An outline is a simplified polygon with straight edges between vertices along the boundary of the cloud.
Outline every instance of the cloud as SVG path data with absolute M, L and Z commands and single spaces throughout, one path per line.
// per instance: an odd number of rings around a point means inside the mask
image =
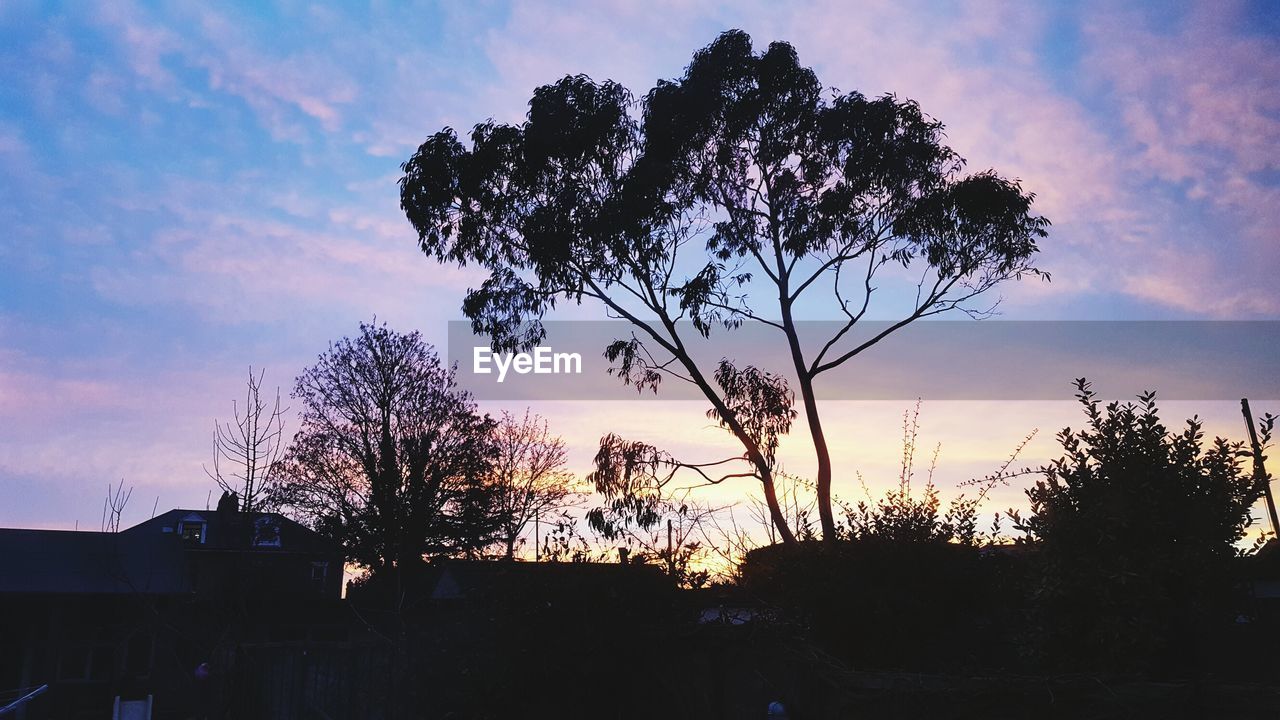
M 97 18 L 116 36 L 136 77 L 147 87 L 194 104 L 203 104 L 200 90 L 184 87 L 169 64 L 175 62 L 187 68 L 203 71 L 207 78 L 207 90 L 232 95 L 244 101 L 275 139 L 302 142 L 310 136 L 303 118 L 313 121 L 328 133 L 341 128 L 343 109 L 358 98 L 358 85 L 321 50 L 309 50 L 278 55 L 256 49 L 244 38 L 243 25 L 209 8 L 199 7 L 193 17 L 180 17 L 188 32 L 179 32 L 150 17 L 133 4 L 112 2 L 99 5 Z
M 194 61 L 209 73 L 209 87 L 239 96 L 251 106 L 273 133 L 284 138 L 292 133 L 285 110 L 296 110 L 316 121 L 328 132 L 335 132 L 342 124 L 342 107 L 354 102 L 358 96 L 357 84 L 323 53 L 317 50 L 290 53 L 283 57 L 276 57 L 260 52 L 244 42 L 242 30 L 229 19 L 207 8 L 199 11 L 199 25 L 208 46 Z
M 1189 22 L 1190 32 L 1162 38 L 1131 18 L 1092 20 L 1086 28 L 1088 54 L 1080 67 L 1094 82 L 1116 84 L 1116 105 L 1133 137 L 1117 137 L 1107 118 L 1067 93 L 1047 73 L 1040 46 L 1061 20 L 1030 6 L 987 5 L 963 7 L 932 23 L 921 19 L 938 11 L 913 4 L 874 2 L 853 6 L 818 1 L 781 10 L 756 3 L 738 7 L 620 2 L 554 14 L 535 4 L 514 2 L 496 25 L 492 8 L 442 10 L 434 21 L 446 47 L 416 47 L 395 11 L 376 11 L 369 23 L 385 37 L 341 40 L 333 49 L 351 65 L 360 55 L 372 58 L 356 108 L 354 84 L 339 68 L 307 51 L 267 53 L 255 47 L 230 19 L 208 10 L 181 19 L 196 24 L 200 41 L 183 50 L 167 32 L 132 15 L 124 22 L 139 75 L 165 79 L 163 58 L 175 53 L 208 72 L 210 89 L 242 97 L 276 139 L 301 140 L 309 135 L 298 116 L 310 119 L 327 132 L 350 126 L 352 139 L 373 156 L 403 158 L 428 134 L 446 124 L 463 129 L 486 117 L 518 122 L 532 87 L 573 72 L 615 78 L 642 94 L 657 77 L 677 75 L 690 53 L 727 25 L 751 30 L 760 44 L 775 37 L 791 40 L 827 83 L 875 94 L 892 91 L 919 100 L 926 111 L 947 122 L 950 141 L 977 169 L 995 167 L 1038 194 L 1037 208 L 1056 223 L 1040 264 L 1059 279 L 1050 285 L 1028 283 L 1007 290 L 1014 299 L 1049 308 L 1055 299 L 1111 289 L 1185 314 L 1224 317 L 1272 313 L 1279 309 L 1250 288 L 1232 292 L 1223 286 L 1221 261 L 1202 264 L 1195 243 L 1209 240 L 1179 232 L 1179 209 L 1144 185 L 1143 172 L 1166 181 L 1192 183 L 1186 198 L 1201 199 L 1215 183 L 1223 223 L 1240 222 L 1255 241 L 1238 245 L 1243 267 L 1274 266 L 1269 240 L 1280 210 L 1280 189 L 1252 181 L 1250 171 L 1272 168 L 1276 119 L 1257 62 L 1276 64 L 1263 39 L 1222 40 L 1223 24 Z M 312 29 L 329 34 L 353 21 L 329 12 L 312 21 Z M 1199 63 L 1190 48 L 1214 49 L 1222 63 Z M 1231 158 L 1231 175 L 1198 155 Z M 1166 98 L 1160 94 L 1171 78 L 1191 78 Z M 1214 154 L 1211 145 L 1234 142 L 1230 152 Z M 441 50 L 471 62 L 445 62 Z M 1145 148 L 1134 159 L 1133 138 Z
M 142 248 L 128 264 L 103 264 L 92 272 L 93 288 L 108 300 L 140 308 L 162 302 L 179 302 L 218 323 L 286 323 L 300 312 L 315 313 L 361 308 L 356 315 L 377 312 L 440 322 L 455 310 L 466 287 L 475 280 L 475 272 L 445 268 L 435 271 L 413 245 L 411 232 L 395 231 L 396 222 L 354 209 L 331 212 L 327 223 L 311 225 L 268 218 L 254 212 L 201 211 L 188 206 L 185 221 L 159 228 L 149 246 Z M 428 302 L 436 293 L 457 299 L 452 303 Z
M 1274 169 L 1280 162 L 1280 88 L 1273 79 L 1280 74 L 1280 43 L 1269 37 L 1238 34 L 1239 3 L 1198 3 L 1174 32 L 1157 33 L 1119 11 L 1094 17 L 1086 29 L 1098 48 L 1089 60 L 1090 68 L 1113 87 L 1131 138 L 1141 145 L 1131 165 L 1164 180 L 1175 183 L 1189 181 L 1185 192 L 1190 199 L 1207 198 L 1230 205 L 1234 198 L 1223 191 L 1225 182 L 1261 170 Z
M 677 76 L 690 55 L 725 27 L 744 27 L 760 46 L 774 39 L 789 39 L 826 84 L 871 95 L 893 92 L 919 101 L 926 112 L 946 122 L 949 142 L 977 169 L 994 167 L 1037 194 L 1037 209 L 1054 221 L 1053 237 L 1045 244 L 1041 265 L 1059 279 L 1055 284 L 1031 283 L 1008 290 L 1011 295 L 1049 306 L 1056 299 L 1111 287 L 1130 288 L 1116 269 L 1133 265 L 1145 248 L 1166 238 L 1159 211 L 1131 183 L 1118 159 L 1122 150 L 1086 107 L 1060 90 L 1045 72 L 1039 52 L 1041 39 L 1054 30 L 1048 15 L 1028 6 L 969 5 L 944 18 L 924 19 L 934 12 L 914 3 L 872 2 L 853 5 L 821 1 L 780 7 L 750 3 L 730 8 L 669 2 L 656 11 L 647 3 L 619 3 L 589 7 L 575 13 L 550 14 L 530 3 L 514 3 L 504 25 L 487 30 L 482 43 L 495 77 L 472 93 L 484 99 L 484 110 L 470 121 L 489 116 L 517 122 L 532 88 L 572 72 L 619 80 L 640 96 L 660 77 Z
M 1085 27 L 1091 49 L 1085 66 L 1109 92 L 1123 127 L 1121 163 L 1127 172 L 1163 185 L 1183 206 L 1182 219 L 1189 212 L 1201 212 L 1203 221 L 1192 226 L 1167 224 L 1157 242 L 1173 247 L 1166 253 L 1173 260 L 1159 272 L 1126 279 L 1129 290 L 1168 305 L 1222 317 L 1280 314 L 1280 303 L 1262 290 L 1280 270 L 1280 256 L 1274 251 L 1280 219 L 1280 185 L 1265 180 L 1280 167 L 1280 84 L 1280 43 L 1273 37 L 1243 32 L 1243 4 L 1199 2 L 1170 29 L 1156 30 L 1135 13 L 1112 9 L 1094 14 Z
M 42 509 L 42 522 L 62 520 L 65 528 L 77 517 L 83 527 L 96 529 L 103 487 L 125 478 L 125 486 L 137 485 L 134 518 L 144 497 L 148 512 L 154 496 L 163 496 L 165 504 L 190 505 L 204 496 L 200 463 L 207 460 L 207 445 L 213 413 L 226 410 L 215 398 L 233 396 L 235 385 L 220 381 L 216 372 L 191 369 L 167 369 L 158 373 L 121 366 L 104 356 L 99 364 L 55 361 L 7 350 L 0 355 L 0 477 L 5 502 L 0 502 L 0 525 L 26 525 L 32 518 L 26 514 L 28 504 Z M 4 328 L 6 338 L 12 338 L 10 326 Z

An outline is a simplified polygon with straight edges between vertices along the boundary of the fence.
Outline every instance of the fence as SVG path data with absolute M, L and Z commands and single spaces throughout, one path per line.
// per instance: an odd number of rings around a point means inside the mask
M 394 651 L 386 644 L 360 643 L 272 643 L 241 646 L 224 654 L 220 665 L 227 669 L 221 702 L 220 716 L 250 719 L 275 720 L 396 720 L 397 668 Z

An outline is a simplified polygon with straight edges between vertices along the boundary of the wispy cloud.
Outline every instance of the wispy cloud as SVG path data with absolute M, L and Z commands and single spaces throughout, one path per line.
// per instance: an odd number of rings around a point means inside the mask
M 121 44 L 134 74 L 145 86 L 197 104 L 205 93 L 224 93 L 244 101 L 275 140 L 303 141 L 309 136 L 298 115 L 316 122 L 327 133 L 341 129 L 343 109 L 358 98 L 358 85 L 322 49 L 277 53 L 258 48 L 245 39 L 242 24 L 210 8 L 201 7 L 178 19 L 186 21 L 186 32 L 179 33 L 130 3 L 101 3 L 97 16 Z M 204 74 L 205 88 L 184 87 L 178 78 L 178 68 L 198 70 Z

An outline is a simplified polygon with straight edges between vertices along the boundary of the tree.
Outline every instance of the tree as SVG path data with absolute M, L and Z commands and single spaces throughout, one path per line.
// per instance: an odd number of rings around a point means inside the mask
M 1252 519 L 1250 511 L 1262 489 L 1240 460 L 1251 455 L 1242 445 L 1217 437 L 1206 449 L 1201 421 L 1192 417 L 1181 432 L 1170 432 L 1159 419 L 1154 392 L 1140 395 L 1136 404 L 1112 402 L 1102 409 L 1087 380 L 1075 381 L 1088 424 L 1081 430 L 1064 429 L 1057 435 L 1065 454 L 1043 470 L 1044 477 L 1028 490 L 1030 515 L 1015 524 L 1036 542 L 1039 573 L 1034 592 L 1046 657 L 1059 665 L 1101 666 L 1113 670 L 1186 670 L 1167 666 L 1181 658 L 1203 656 L 1196 651 L 1215 623 L 1230 622 L 1231 560 Z M 1272 419 L 1264 419 L 1263 439 L 1269 439 Z
M 455 387 L 453 372 L 442 366 L 433 348 L 416 333 L 400 334 L 383 325 L 361 324 L 359 336 L 334 342 L 315 364 L 298 377 L 292 396 L 302 403 L 301 427 L 288 450 L 282 466 L 285 504 L 320 530 L 342 541 L 353 562 L 377 569 L 389 569 L 417 562 L 429 554 L 473 553 L 491 542 L 495 528 L 491 495 L 484 482 L 494 455 L 492 418 L 479 415 L 469 395 Z
M 101 531 L 105 533 L 115 533 L 120 531 L 121 518 L 133 491 L 132 485 L 127 491 L 123 488 L 123 477 L 115 487 L 108 484 L 106 497 L 104 501 Z
M 784 540 L 794 539 L 775 495 L 772 463 L 723 382 L 740 372 L 728 358 L 713 370 L 695 362 L 690 351 L 697 339 L 755 322 L 777 331 L 786 344 L 815 453 L 817 502 L 824 537 L 837 536 L 831 498 L 832 463 L 817 399 L 817 379 L 918 318 L 955 310 L 983 316 L 995 306 L 974 306 L 974 299 L 1006 280 L 1040 272 L 1030 264 L 1049 221 L 1030 212 L 1034 196 L 991 170 L 965 176 L 962 159 L 943 143 L 943 127 L 910 101 L 833 92 L 828 100 L 813 71 L 800 65 L 793 47 L 779 41 L 758 55 L 742 31 L 728 31 L 694 56 L 681 79 L 659 82 L 639 103 L 619 84 L 575 75 L 535 90 L 525 122 L 517 126 L 485 122 L 474 127 L 467 147 L 449 127 L 428 138 L 402 167 L 401 204 L 425 253 L 442 262 L 480 265 L 490 276 L 462 304 L 476 331 L 490 336 L 495 349 L 527 349 L 545 337 L 541 319 L 560 302 L 598 302 L 609 316 L 630 321 L 635 334 L 610 344 L 607 354 L 624 382 L 655 390 L 664 378 L 691 383 L 701 391 L 717 420 L 741 442 L 746 471 L 727 473 L 713 480 L 750 476 L 759 480 L 774 523 Z M 887 328 L 860 338 L 853 330 L 869 310 L 878 277 L 912 275 L 914 299 Z M 801 306 L 824 309 L 842 321 L 829 338 L 801 338 L 796 319 Z M 788 429 L 795 411 L 789 408 L 762 425 Z
M 269 406 L 260 394 L 265 370 L 255 375 L 251 366 L 248 371 L 245 401 L 243 407 L 233 402 L 233 421 L 222 423 L 215 422 L 213 470 L 205 469 L 206 474 L 226 493 L 235 493 L 240 499 L 240 510 L 246 512 L 271 509 L 276 500 L 277 483 L 276 471 L 284 446 L 284 428 L 283 417 L 288 408 L 282 408 L 278 387 L 273 401 Z M 223 472 L 223 461 L 230 464 L 227 473 Z
M 551 434 L 546 420 L 526 410 L 522 418 L 504 411 L 497 422 L 495 433 L 495 453 L 489 477 L 493 499 L 493 508 L 500 524 L 495 537 L 508 560 L 514 558 L 516 546 L 530 523 L 550 513 L 554 513 L 575 503 L 581 497 L 574 487 L 575 477 L 565 469 L 567 464 L 565 445 L 562 439 Z

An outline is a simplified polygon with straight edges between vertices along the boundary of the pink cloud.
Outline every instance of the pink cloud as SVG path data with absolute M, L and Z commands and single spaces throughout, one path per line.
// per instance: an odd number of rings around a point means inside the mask
M 1232 195 L 1221 192 L 1223 182 L 1236 175 L 1276 167 L 1280 162 L 1280 88 L 1273 79 L 1280 74 L 1280 44 L 1266 37 L 1240 35 L 1230 26 L 1238 22 L 1240 5 L 1231 3 L 1198 3 L 1177 33 L 1163 34 L 1148 30 L 1119 12 L 1098 16 L 1087 28 L 1098 49 L 1090 61 L 1091 68 L 1115 87 L 1132 137 L 1143 146 L 1136 163 L 1142 169 L 1168 181 L 1193 181 L 1188 194 L 1230 204 Z
M 204 496 L 200 463 L 206 460 L 206 443 L 214 414 L 226 410 L 215 401 L 236 389 L 230 378 L 219 378 L 218 373 L 191 369 L 151 372 L 117 366 L 112 358 L 101 358 L 99 362 L 50 362 L 12 352 L 0 353 L 0 477 L 39 479 L 43 493 L 61 497 L 62 510 L 93 525 L 106 483 L 126 478 L 126 485 L 138 485 L 139 497 L 147 495 L 146 510 L 157 493 L 173 504 L 188 504 Z M 0 506 L 20 515 L 23 498 L 6 495 Z
M 445 321 L 456 316 L 465 290 L 484 279 L 476 268 L 436 267 L 417 250 L 414 233 L 398 209 L 394 183 L 375 183 L 375 188 L 356 187 L 338 203 L 327 195 L 256 194 L 262 179 L 248 176 L 241 182 L 219 184 L 172 177 L 157 192 L 120 192 L 113 200 L 120 208 L 165 218 L 155 230 L 131 239 L 129 254 L 108 253 L 96 259 L 86 272 L 90 287 L 108 301 L 132 307 L 177 305 L 219 325 L 297 323 L 299 316 L 358 319 L 376 315 L 408 327 L 436 328 L 442 335 Z M 285 215 L 272 211 L 282 205 L 295 211 Z
M 165 61 L 172 59 L 209 73 L 209 89 L 238 97 L 251 107 L 264 127 L 278 140 L 302 141 L 307 135 L 296 114 L 315 120 L 326 131 L 333 132 L 342 125 L 342 109 L 356 99 L 359 86 L 323 53 L 307 52 L 278 57 L 250 46 L 234 22 L 211 9 L 201 8 L 194 19 L 201 37 L 182 36 L 147 16 L 139 8 L 127 3 L 106 3 L 99 7 L 98 19 L 117 33 L 136 76 L 147 86 L 200 105 L 204 101 L 181 89 Z
M 498 76 L 476 94 L 486 98 L 481 116 L 518 120 L 530 88 L 572 71 L 617 79 L 640 93 L 658 76 L 675 76 L 691 51 L 710 40 L 705 27 L 743 27 L 761 44 L 776 38 L 790 40 L 827 83 L 873 95 L 890 91 L 918 100 L 927 112 L 947 123 L 949 142 L 977 169 L 995 167 L 1038 194 L 1037 207 L 1055 222 L 1040 265 L 1056 275 L 1054 284 L 1028 283 L 1009 287 L 1006 294 L 1044 304 L 1051 297 L 1103 291 L 1119 292 L 1191 315 L 1232 317 L 1280 312 L 1278 304 L 1259 299 L 1257 271 L 1240 291 L 1221 259 L 1203 257 L 1196 246 L 1214 241 L 1212 229 L 1191 237 L 1172 220 L 1177 212 L 1143 186 L 1150 172 L 1164 179 L 1194 179 L 1197 188 L 1215 181 L 1214 201 L 1222 206 L 1226 223 L 1242 222 L 1252 240 L 1238 245 L 1240 268 L 1275 267 L 1274 229 L 1280 221 L 1280 190 L 1249 181 L 1249 171 L 1276 167 L 1280 120 L 1273 78 L 1279 54 L 1263 40 L 1227 36 L 1221 22 L 1196 23 L 1189 33 L 1163 39 L 1135 28 L 1134 20 L 1107 18 L 1093 23 L 1107 32 L 1091 32 L 1085 71 L 1119 79 L 1123 103 L 1117 108 L 1147 147 L 1135 165 L 1130 138 L 1115 135 L 1107 120 L 1050 81 L 1041 62 L 1041 39 L 1057 31 L 1048 13 L 1026 4 L 984 4 L 955 7 L 953 17 L 924 19 L 921 7 L 896 2 L 842 3 L 820 1 L 785 7 L 748 4 L 729 9 L 665 2 L 658 11 L 627 2 L 554 15 L 517 2 L 505 26 L 488 30 L 484 46 Z M 1192 189 L 1192 200 L 1209 191 Z
M 1098 13 L 1086 29 L 1093 48 L 1087 62 L 1088 70 L 1114 91 L 1127 138 L 1138 150 L 1125 156 L 1126 170 L 1144 177 L 1182 185 L 1187 202 L 1206 204 L 1226 233 L 1214 235 L 1172 227 L 1165 230 L 1187 246 L 1200 245 L 1204 250 L 1182 249 L 1177 267 L 1164 277 L 1143 276 L 1129 282 L 1133 291 L 1173 306 L 1191 309 L 1207 306 L 1215 316 L 1280 313 L 1280 304 L 1259 290 L 1280 270 L 1275 245 L 1280 219 L 1280 187 L 1256 179 L 1256 173 L 1280 170 L 1280 87 L 1273 79 L 1280 75 L 1280 44 L 1272 38 L 1240 34 L 1242 4 L 1198 2 L 1173 33 L 1151 30 L 1135 17 L 1116 11 Z

